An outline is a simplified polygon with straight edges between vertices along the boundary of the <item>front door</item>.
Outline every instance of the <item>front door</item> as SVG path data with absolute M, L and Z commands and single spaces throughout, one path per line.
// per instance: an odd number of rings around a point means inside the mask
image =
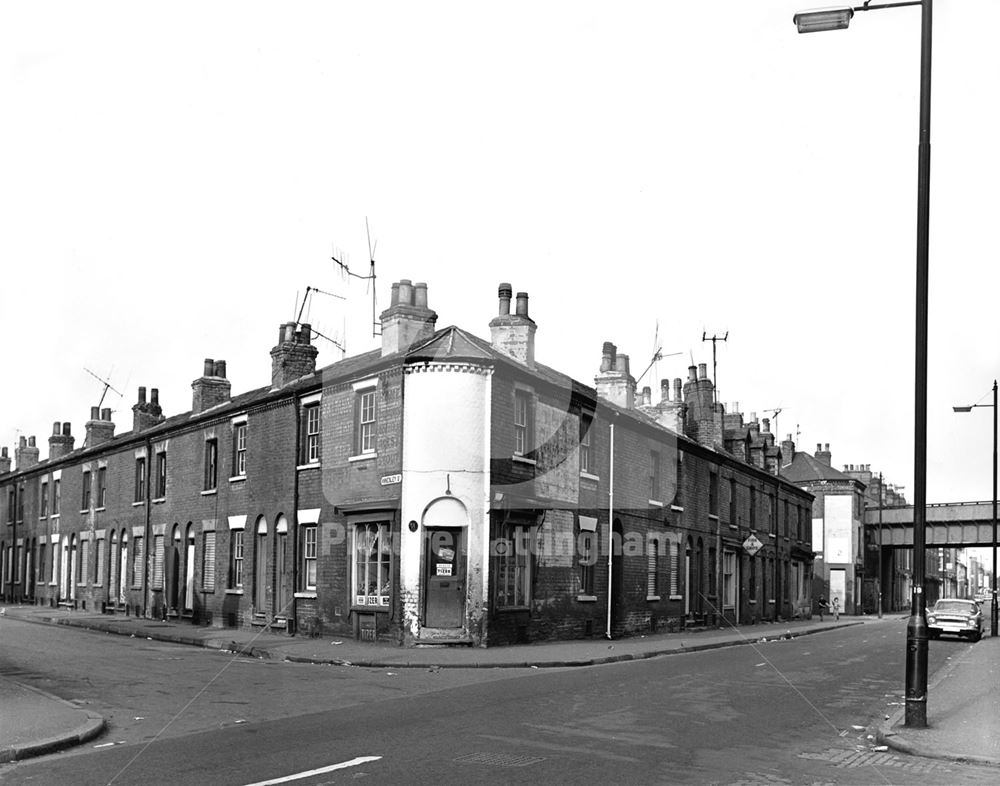
M 424 626 L 432 628 L 459 628 L 463 627 L 465 599 L 465 562 L 463 532 L 462 528 L 428 528 L 426 532 L 426 589 Z
M 189 534 L 186 550 L 185 567 L 185 581 L 184 610 L 189 613 L 193 611 L 194 597 L 195 567 L 195 543 L 193 534 Z

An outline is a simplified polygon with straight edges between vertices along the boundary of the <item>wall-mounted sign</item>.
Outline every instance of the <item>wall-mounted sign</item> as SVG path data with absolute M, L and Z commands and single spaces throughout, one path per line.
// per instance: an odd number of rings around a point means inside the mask
M 763 546 L 763 544 L 755 535 L 751 534 L 742 544 L 744 549 L 750 556 L 754 556 Z
M 390 485 L 398 483 L 401 483 L 402 478 L 402 474 L 393 474 L 391 475 L 383 476 L 380 481 L 382 486 Z
M 438 563 L 436 566 L 436 575 L 441 576 L 452 576 L 452 565 L 445 563 Z

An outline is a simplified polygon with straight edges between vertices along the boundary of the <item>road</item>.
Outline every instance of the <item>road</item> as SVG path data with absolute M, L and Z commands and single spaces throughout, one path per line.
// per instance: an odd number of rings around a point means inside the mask
M 0 669 L 111 717 L 111 730 L 103 738 L 73 751 L 0 769 L 4 784 L 245 784 L 271 782 L 332 785 L 363 777 L 370 783 L 732 783 L 736 784 L 861 783 L 994 783 L 996 771 L 870 750 L 870 726 L 901 706 L 906 620 L 888 619 L 797 639 L 595 667 L 527 670 L 381 670 L 252 661 L 197 649 L 4 621 Z M 972 643 L 942 640 L 931 648 L 931 671 Z M 316 770 L 315 775 L 295 780 L 277 780 Z

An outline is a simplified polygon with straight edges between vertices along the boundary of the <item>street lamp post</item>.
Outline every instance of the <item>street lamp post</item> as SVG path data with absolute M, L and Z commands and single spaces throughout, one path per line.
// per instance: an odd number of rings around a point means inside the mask
M 997 502 L 998 492 L 997 487 L 998 467 L 998 385 L 995 379 L 993 386 L 993 404 L 977 404 L 965 406 L 954 406 L 953 411 L 958 412 L 971 412 L 974 407 L 992 407 L 993 411 L 993 489 L 992 512 L 992 573 L 991 600 L 991 637 L 998 637 L 997 579 Z
M 916 279 L 914 455 L 914 487 L 913 582 L 911 596 L 911 612 L 907 625 L 906 639 L 905 726 L 922 728 L 927 726 L 927 688 L 928 642 L 924 586 L 925 580 L 927 436 L 928 277 L 930 154 L 930 110 L 932 19 L 933 0 L 922 0 L 874 5 L 869 0 L 861 6 L 798 13 L 792 18 L 800 33 L 846 29 L 856 12 L 914 5 L 922 6 L 919 114 Z
M 878 618 L 883 618 L 883 513 L 884 501 L 883 478 L 881 471 L 879 474 L 879 528 L 878 551 Z

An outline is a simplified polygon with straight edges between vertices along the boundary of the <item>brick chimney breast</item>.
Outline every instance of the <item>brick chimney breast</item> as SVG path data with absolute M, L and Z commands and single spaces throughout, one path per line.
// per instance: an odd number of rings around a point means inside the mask
M 296 330 L 296 322 L 287 322 L 280 327 L 278 343 L 270 352 L 272 360 L 272 388 L 277 389 L 283 387 L 293 381 L 315 372 L 318 349 L 311 344 L 311 325 L 303 323 L 300 330 Z
M 53 434 L 49 438 L 49 460 L 55 460 L 73 451 L 75 439 L 71 434 L 71 424 L 68 422 L 64 423 L 56 422 L 53 425 Z
M 11 459 L 8 453 L 8 448 L 5 446 L 0 449 L 0 474 L 2 474 L 10 472 L 11 464 Z
M 231 392 L 231 383 L 225 378 L 226 368 L 226 363 L 223 359 L 217 361 L 207 357 L 204 361 L 203 376 L 192 382 L 192 414 L 196 414 L 229 401 Z
M 490 321 L 491 341 L 493 348 L 513 359 L 530 367 L 534 365 L 536 323 L 529 317 L 528 300 L 528 292 L 517 292 L 514 315 L 510 313 L 510 304 L 513 287 L 508 283 L 501 283 L 498 288 L 499 302 L 499 315 Z
M 19 444 L 15 449 L 15 461 L 17 470 L 28 468 L 38 463 L 39 459 L 39 450 L 36 444 L 36 439 L 34 435 L 27 438 L 20 436 Z
M 392 285 L 390 305 L 380 316 L 382 340 L 382 356 L 408 351 L 412 346 L 431 337 L 434 333 L 438 315 L 428 307 L 427 284 L 423 282 L 413 283 L 408 279 L 403 279 Z
M 102 411 L 99 407 L 91 407 L 91 418 L 85 424 L 85 447 L 92 447 L 106 442 L 114 438 L 115 425 L 111 420 L 111 412 L 109 408 Z
M 624 408 L 633 409 L 636 405 L 636 381 L 629 372 L 629 356 L 623 353 L 619 353 L 616 346 L 611 342 L 604 342 L 602 350 L 602 359 L 599 373 L 595 377 L 595 385 L 598 397 Z M 644 400 L 640 398 L 640 404 Z

